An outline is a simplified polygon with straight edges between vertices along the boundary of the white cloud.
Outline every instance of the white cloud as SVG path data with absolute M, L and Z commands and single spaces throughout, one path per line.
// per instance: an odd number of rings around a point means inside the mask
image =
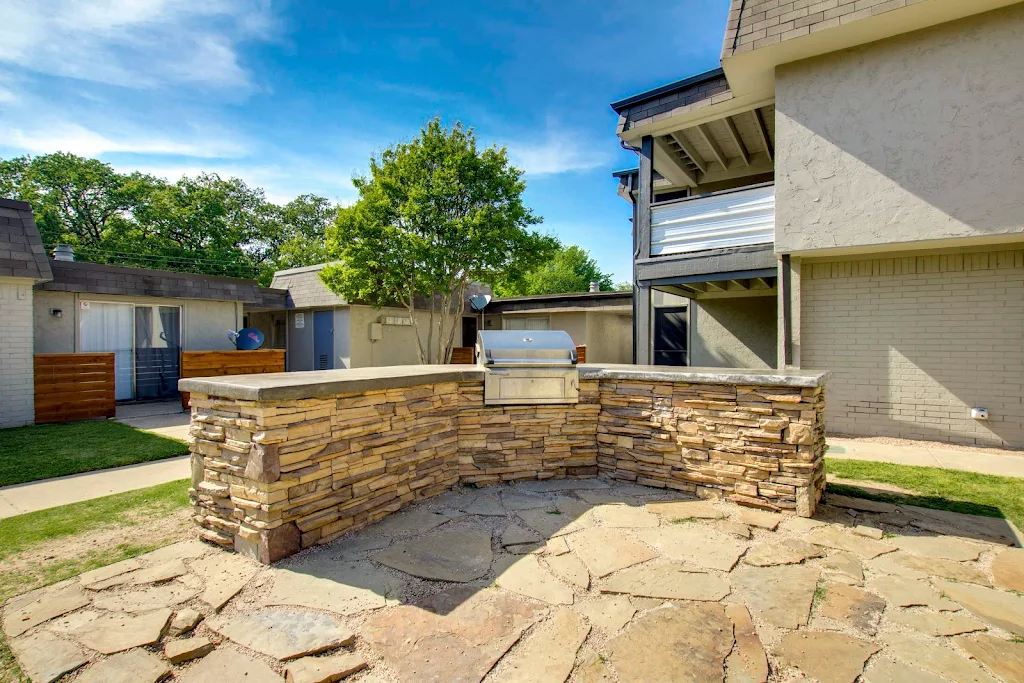
M 244 142 L 225 135 L 212 135 L 208 128 L 204 128 L 204 135 L 182 135 L 177 138 L 156 133 L 130 130 L 123 127 L 117 134 L 102 133 L 74 122 L 46 119 L 30 123 L 0 125 L 0 132 L 4 145 L 18 150 L 35 154 L 46 154 L 58 151 L 70 152 L 81 156 L 98 157 L 105 154 L 120 153 L 175 155 L 204 158 L 237 157 L 246 153 L 247 147 Z
M 588 170 L 608 164 L 612 158 L 602 144 L 587 140 L 585 137 L 568 131 L 561 131 L 549 129 L 543 140 L 511 142 L 506 143 L 510 158 L 514 165 L 533 176 L 557 174 L 567 172 Z
M 344 206 L 351 205 L 357 196 L 349 176 L 340 171 L 315 165 L 300 159 L 286 165 L 253 164 L 223 162 L 170 164 L 158 162 L 120 162 L 111 164 L 122 174 L 137 171 L 175 182 L 184 176 L 194 177 L 202 173 L 216 173 L 223 178 L 238 177 L 249 185 L 262 188 L 268 201 L 278 204 L 284 204 L 303 194 L 318 194 Z
M 0 43 L 0 61 L 40 73 L 136 88 L 151 88 L 168 84 L 190 84 L 211 87 L 247 87 L 251 85 L 248 74 L 239 62 L 238 45 L 246 40 L 267 39 L 272 25 L 270 8 L 266 1 L 248 2 L 244 0 L 5 0 L 3 10 L 4 38 Z

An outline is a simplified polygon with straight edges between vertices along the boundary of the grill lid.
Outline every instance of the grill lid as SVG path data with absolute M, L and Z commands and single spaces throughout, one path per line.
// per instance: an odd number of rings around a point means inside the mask
M 559 365 L 570 366 L 577 364 L 577 355 L 575 345 L 569 334 L 560 330 L 517 331 L 507 330 L 478 331 L 477 347 L 479 363 L 485 365 Z

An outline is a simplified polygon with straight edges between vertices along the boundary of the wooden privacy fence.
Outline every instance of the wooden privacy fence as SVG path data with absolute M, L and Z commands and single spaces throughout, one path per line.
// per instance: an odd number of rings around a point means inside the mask
M 267 349 L 265 350 L 243 351 L 183 351 L 181 355 L 180 378 L 199 377 L 207 377 L 285 372 L 285 350 Z M 189 392 L 181 392 L 181 402 L 183 409 L 188 409 Z
M 75 354 L 34 354 L 34 381 L 35 423 L 51 423 L 98 418 L 111 418 L 115 416 L 115 357 L 113 353 L 79 353 Z
M 475 361 L 475 347 L 456 347 L 452 349 L 450 364 L 473 364 Z

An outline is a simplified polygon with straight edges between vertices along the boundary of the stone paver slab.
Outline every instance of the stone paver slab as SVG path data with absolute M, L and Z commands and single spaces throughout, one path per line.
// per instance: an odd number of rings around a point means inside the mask
M 749 508 L 741 508 L 738 513 L 738 520 L 747 525 L 774 531 L 784 518 L 781 514 L 768 512 Z
M 716 575 L 700 572 L 694 572 L 680 565 L 664 564 L 666 565 L 647 565 L 625 569 L 614 574 L 605 581 L 601 588 L 602 593 L 630 594 L 635 596 L 678 600 L 708 601 L 717 602 L 730 594 L 729 583 Z
M 924 572 L 912 568 L 903 563 L 896 560 L 896 556 L 900 553 L 891 553 L 886 555 L 881 556 L 869 561 L 868 565 L 873 571 L 914 580 L 924 580 L 928 578 L 928 574 Z
M 581 490 L 576 492 L 576 496 L 588 503 L 592 505 L 605 505 L 618 504 L 636 506 L 640 505 L 640 500 L 635 496 L 620 492 L 618 485 L 614 489 L 604 490 Z
M 96 586 L 106 587 L 108 581 L 139 569 L 143 566 L 137 559 L 131 558 L 119 562 L 82 573 L 79 577 L 80 584 L 87 589 L 94 590 L 102 590 Z M 125 576 L 124 581 L 129 580 Z
M 775 655 L 784 663 L 798 668 L 810 678 L 815 679 L 823 683 L 853 683 L 862 672 L 866 661 L 882 648 L 868 641 L 839 633 L 801 630 L 787 634 L 775 649 Z
M 232 649 L 222 649 L 216 650 L 175 678 L 182 683 L 225 683 L 229 681 L 245 681 L 245 683 L 282 683 L 283 679 L 266 664 Z
M 1002 676 L 1006 681 L 1024 681 L 1024 643 L 1010 641 L 985 634 L 981 634 L 976 636 L 956 638 L 954 642 L 972 656 L 998 675 Z
M 66 673 L 73 671 L 86 663 L 88 659 L 80 648 L 69 642 L 44 631 L 30 635 L 11 639 L 8 643 L 11 650 L 16 657 L 23 673 L 29 677 L 33 683 L 50 683 L 58 679 Z
M 725 606 L 726 616 L 732 621 L 735 641 L 735 645 L 726 662 L 728 683 L 766 683 L 769 673 L 768 661 L 761 641 L 756 632 L 748 610 L 744 605 L 734 603 Z
M 952 636 L 986 630 L 986 625 L 964 612 L 948 613 L 939 613 L 927 611 L 911 611 L 892 609 L 886 613 L 885 618 L 889 623 L 910 628 L 935 637 L 944 636 Z
M 549 604 L 572 604 L 574 596 L 570 588 L 556 579 L 541 566 L 535 556 L 530 555 L 520 558 L 501 557 L 496 564 L 496 582 L 499 587 Z
M 741 523 L 728 520 L 710 520 L 708 524 L 717 531 L 735 536 L 744 539 L 751 539 L 751 529 L 746 525 Z
M 191 608 L 187 608 L 177 611 L 174 615 L 169 626 L 168 633 L 173 637 L 181 636 L 191 631 L 201 622 L 205 615 L 199 611 Z
M 505 547 L 513 545 L 524 544 L 536 542 L 541 540 L 539 535 L 535 532 L 515 524 L 511 524 L 502 532 L 501 539 L 501 545 Z
M 1024 597 L 1002 591 L 969 584 L 953 582 L 942 579 L 934 579 L 933 583 L 945 596 L 966 608 L 978 618 L 991 625 L 1018 635 L 1024 635 Z
M 185 662 L 200 658 L 212 652 L 214 648 L 214 643 L 209 638 L 203 637 L 195 637 L 170 641 L 165 644 L 164 651 L 165 658 L 173 664 L 181 664 Z
M 567 542 L 564 537 L 558 537 L 547 540 L 545 547 L 545 554 L 553 556 L 563 555 L 570 552 Z
M 547 539 L 569 534 L 581 529 L 584 522 L 580 518 L 584 516 L 582 511 L 571 510 L 567 512 L 553 506 L 547 508 L 525 509 L 517 512 L 518 517 L 523 520 L 526 524 Z
M 563 683 L 569 676 L 574 666 L 578 650 L 589 633 L 591 628 L 582 617 L 570 609 L 562 608 L 556 611 L 552 617 L 542 623 L 529 634 L 513 654 L 502 661 L 499 671 L 492 677 L 495 682 L 508 683 Z
M 874 660 L 867 669 L 862 678 L 863 683 L 946 683 L 946 679 L 900 661 L 887 657 L 879 657 Z
M 762 568 L 742 565 L 730 575 L 733 591 L 739 594 L 743 602 L 762 619 L 779 628 L 795 629 L 807 623 L 820 572 L 818 567 L 788 565 Z
M 903 551 L 899 551 L 878 559 L 889 559 L 899 565 L 919 574 L 935 576 L 952 580 L 988 586 L 992 585 L 991 581 L 983 571 L 974 565 L 956 561 L 916 555 Z
M 501 517 L 506 515 L 506 511 L 497 496 L 482 495 L 477 498 L 470 504 L 462 509 L 467 515 L 489 516 Z
M 349 644 L 354 640 L 354 633 L 346 627 L 340 619 L 332 615 L 291 610 L 276 610 L 265 609 L 245 614 L 238 614 L 227 617 L 222 615 L 206 620 L 207 627 L 242 646 L 281 660 L 292 659 L 325 651 Z
M 547 496 L 520 491 L 508 489 L 501 492 L 501 501 L 505 511 L 516 512 L 531 509 L 550 507 L 553 505 L 551 498 Z
M 203 580 L 204 586 L 200 599 L 214 611 L 218 611 L 248 583 L 260 568 L 255 561 L 240 555 L 227 553 L 219 553 L 194 561 L 191 566 L 192 571 Z
M 642 529 L 635 532 L 636 537 L 655 548 L 666 558 L 699 567 L 724 571 L 731 571 L 748 547 L 747 543 L 728 535 L 720 533 L 697 524 L 677 524 L 655 529 Z
M 888 541 L 901 550 L 926 557 L 957 561 L 970 561 L 977 560 L 982 549 L 978 544 L 947 536 L 895 536 Z
M 331 543 L 329 549 L 330 554 L 347 559 L 356 555 L 386 548 L 391 544 L 392 540 L 389 536 L 375 536 L 365 534 L 360 530 L 344 538 Z
M 836 552 L 822 559 L 820 566 L 824 569 L 844 575 L 858 582 L 862 582 L 864 578 L 863 566 L 859 558 L 848 552 Z
M 616 633 L 627 624 L 637 611 L 627 597 L 618 595 L 604 597 L 577 605 L 573 608 L 583 615 L 594 625 L 610 634 Z
M 808 559 L 819 557 L 823 554 L 819 546 L 799 539 L 773 539 L 756 545 L 749 550 L 743 558 L 743 562 L 755 566 L 768 566 L 801 563 Z
M 713 603 L 687 603 L 680 606 L 670 606 L 653 610 L 635 619 L 623 633 L 609 641 L 606 647 L 611 662 L 621 683 L 705 683 L 724 680 L 724 663 L 733 646 L 732 624 L 721 605 Z
M 165 582 L 188 573 L 188 569 L 182 560 L 176 559 L 159 564 L 155 566 L 139 570 L 132 573 L 129 582 L 132 585 L 144 585 Z
M 306 562 L 277 567 L 271 571 L 275 582 L 264 601 L 264 605 L 277 605 L 300 606 L 326 610 L 344 615 L 354 614 L 372 609 L 378 609 L 398 599 L 404 589 L 405 582 L 382 571 L 368 561 L 341 561 L 326 555 L 318 555 Z
M 9 600 L 3 614 L 3 629 L 9 638 L 17 637 L 35 626 L 90 604 L 91 598 L 76 584 L 64 584 L 36 590 Z
M 613 683 L 613 678 L 612 673 L 605 663 L 603 658 L 595 653 L 591 653 L 585 657 L 583 661 L 578 668 L 574 679 L 574 683 Z
M 213 546 L 197 540 L 179 542 L 163 547 L 145 554 L 138 557 L 146 566 L 153 566 L 175 560 L 183 560 L 196 559 L 214 552 L 222 553 L 223 551 Z
M 171 615 L 170 609 L 162 609 L 136 616 L 120 613 L 104 614 L 72 631 L 71 636 L 87 647 L 104 654 L 112 654 L 136 647 L 157 644 Z
M 897 506 L 889 503 L 845 496 L 836 494 L 828 494 L 826 498 L 827 503 L 833 506 L 859 511 L 879 513 L 894 513 L 898 510 Z
M 871 559 L 883 554 L 896 551 L 896 547 L 884 542 L 876 541 L 855 535 L 850 530 L 834 526 L 815 528 L 806 536 L 806 540 L 815 544 L 852 553 L 863 559 Z
M 427 579 L 457 582 L 468 582 L 486 575 L 489 571 L 493 557 L 491 546 L 491 531 L 487 529 L 453 529 L 439 531 L 419 537 L 396 543 L 386 550 L 373 556 L 375 561 L 411 575 Z
M 783 528 L 794 533 L 802 534 L 807 533 L 817 528 L 823 527 L 827 523 L 814 519 L 793 516 L 789 516 L 783 522 Z
M 399 536 L 411 534 L 422 534 L 446 523 L 452 519 L 450 516 L 438 513 L 427 508 L 414 506 L 390 515 L 364 529 L 363 533 L 386 536 Z
M 563 491 L 594 490 L 607 489 L 611 486 L 604 480 L 592 478 L 590 479 L 550 479 L 538 481 L 521 481 L 515 485 L 515 489 L 539 493 Z
M 619 570 L 655 558 L 656 554 L 644 545 L 614 530 L 595 528 L 585 530 L 572 536 L 569 540 L 573 552 L 583 561 L 592 576 L 602 577 Z
M 590 581 L 589 573 L 586 567 L 581 560 L 574 555 L 570 554 L 562 554 L 562 555 L 547 557 L 546 561 L 548 566 L 552 573 L 585 591 L 589 587 Z
M 639 507 L 617 504 L 619 505 L 602 505 L 594 509 L 594 514 L 602 527 L 617 528 L 634 528 L 657 527 L 660 523 L 659 518 Z
M 480 589 L 468 587 L 456 587 L 428 597 L 413 605 L 403 605 L 391 610 L 373 615 L 364 623 L 361 633 L 366 642 L 396 671 L 400 680 L 452 683 L 478 683 L 530 625 L 536 621 L 546 608 L 543 603 L 523 600 L 499 589 Z
M 958 605 L 951 601 L 941 597 L 928 583 L 897 576 L 881 576 L 873 579 L 869 584 L 872 590 L 884 597 L 891 605 L 901 607 L 923 606 L 939 611 L 955 611 L 959 609 Z
M 76 683 L 156 683 L 171 673 L 171 666 L 153 653 L 140 649 L 117 654 L 93 665 L 76 679 Z
M 875 632 L 879 618 L 886 606 L 886 602 L 878 596 L 863 590 L 850 586 L 838 584 L 830 584 L 827 589 L 826 596 L 818 611 L 820 616 L 838 621 L 870 634 Z
M 995 679 L 987 673 L 976 663 L 958 654 L 951 649 L 934 643 L 900 633 L 888 633 L 882 636 L 888 652 L 897 658 L 922 669 L 944 676 L 960 683 L 997 683 Z
M 345 652 L 340 654 L 322 657 L 308 657 L 296 660 L 290 663 L 284 668 L 287 683 L 333 683 L 351 675 L 366 668 L 367 664 L 366 660 L 358 654 Z
M 187 601 L 199 594 L 199 589 L 177 581 L 172 581 L 167 583 L 138 590 L 131 591 L 113 595 L 103 595 L 95 599 L 94 606 L 103 610 L 133 613 L 149 612 L 153 610 L 172 607 Z
M 884 536 L 883 530 L 877 527 L 862 525 L 858 525 L 853 528 L 854 534 L 875 540 L 881 540 Z
M 670 522 L 692 519 L 721 519 L 727 516 L 724 510 L 717 507 L 707 501 L 669 501 L 667 502 L 650 502 L 646 504 L 646 510 L 651 513 L 660 515 Z
M 1024 593 L 1024 549 L 1008 549 L 999 553 L 993 561 L 991 568 L 994 576 L 996 585 L 1005 590 L 1011 590 Z

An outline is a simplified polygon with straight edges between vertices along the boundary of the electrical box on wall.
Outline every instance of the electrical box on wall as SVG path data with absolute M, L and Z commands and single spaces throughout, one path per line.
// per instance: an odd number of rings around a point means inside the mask
M 988 420 L 988 409 L 981 407 L 971 408 L 971 415 L 972 419 L 979 420 Z
M 369 332 L 369 337 L 370 341 L 380 341 L 383 337 L 383 325 L 380 323 L 370 323 Z

